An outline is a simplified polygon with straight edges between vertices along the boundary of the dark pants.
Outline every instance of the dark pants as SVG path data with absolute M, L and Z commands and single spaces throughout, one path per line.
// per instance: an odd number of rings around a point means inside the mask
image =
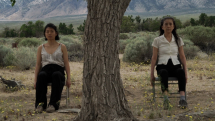
M 37 78 L 36 89 L 36 98 L 35 107 L 36 107 L 40 104 L 42 105 L 45 110 L 47 106 L 47 96 L 46 98 L 47 90 L 47 85 L 48 83 L 52 83 L 51 90 L 51 95 L 49 105 L 53 105 L 54 106 L 56 110 L 58 110 L 60 105 L 61 95 L 63 88 L 65 84 L 65 79 L 64 68 L 60 66 L 54 64 L 51 64 L 44 66 L 39 73 Z
M 157 71 L 158 76 L 162 77 L 161 78 L 161 88 L 162 92 L 167 91 L 168 91 L 168 77 L 177 77 L 178 79 L 179 92 L 180 91 L 185 91 L 186 84 L 185 73 L 181 66 L 181 64 L 175 65 L 174 66 L 171 59 L 169 59 L 167 65 L 157 65 L 156 69 Z

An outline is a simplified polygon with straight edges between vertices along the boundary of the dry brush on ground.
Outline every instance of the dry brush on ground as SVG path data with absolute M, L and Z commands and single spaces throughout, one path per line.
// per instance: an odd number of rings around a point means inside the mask
M 150 72 L 150 66 L 143 63 L 136 64 L 134 63 L 126 63 L 121 60 L 121 70 L 120 70 L 124 88 L 127 99 L 132 112 L 135 117 L 140 120 L 158 119 L 167 120 L 176 120 L 176 116 L 178 120 L 183 119 L 188 121 L 197 120 L 201 121 L 206 120 L 215 120 L 215 117 L 207 117 L 202 115 L 209 111 L 215 110 L 215 72 L 215 64 L 212 57 L 205 59 L 198 59 L 188 60 L 187 64 L 189 72 L 189 77 L 187 85 L 187 95 L 188 109 L 180 109 L 177 107 L 179 99 L 170 98 L 170 100 L 172 107 L 171 109 L 167 111 L 163 110 L 162 103 L 163 99 L 157 99 L 155 103 L 152 100 L 152 88 L 150 84 L 149 78 Z M 21 80 L 24 85 L 26 85 L 26 89 L 21 89 L 17 91 L 7 90 L 5 89 L 4 85 L 0 84 L 0 120 L 35 120 L 33 121 L 42 120 L 69 120 L 74 118 L 78 114 L 72 113 L 48 113 L 44 112 L 40 114 L 34 113 L 35 91 L 33 87 L 34 70 L 29 70 L 21 71 L 14 68 L 0 68 L 0 75 L 7 79 L 15 78 L 17 80 Z M 72 77 L 72 85 L 70 89 L 70 108 L 74 107 L 81 108 L 82 88 L 82 82 L 83 62 L 70 62 L 71 73 Z M 60 109 L 66 108 L 66 100 L 62 97 Z M 178 90 L 177 86 L 171 86 L 170 89 L 172 91 L 176 91 Z M 160 87 L 156 87 L 158 94 L 160 91 Z M 63 94 L 66 94 L 66 90 L 64 88 Z M 195 112 L 200 114 L 194 115 Z M 50 88 L 48 92 L 50 93 Z M 119 57 L 122 58 L 122 55 Z

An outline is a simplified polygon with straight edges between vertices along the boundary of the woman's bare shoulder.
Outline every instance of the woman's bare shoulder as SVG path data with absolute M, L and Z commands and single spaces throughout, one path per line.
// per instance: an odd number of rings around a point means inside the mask
M 36 49 L 39 51 L 41 51 L 43 45 L 41 45 Z
M 61 45 L 62 49 L 66 49 L 66 46 L 65 45 L 61 43 Z

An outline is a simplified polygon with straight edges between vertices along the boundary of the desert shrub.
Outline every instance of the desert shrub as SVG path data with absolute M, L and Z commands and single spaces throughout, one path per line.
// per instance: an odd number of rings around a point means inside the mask
M 60 39 L 60 41 L 68 42 L 72 41 L 72 38 L 68 36 L 61 36 Z
M 129 36 L 127 34 L 123 33 L 121 35 L 120 33 L 119 39 L 129 39 Z
M 19 44 L 24 38 L 19 37 L 21 38 L 18 37 L 16 38 L 14 38 L 16 44 L 17 42 Z
M 7 53 L 7 55 L 3 58 L 3 62 L 5 66 L 12 66 L 15 59 L 15 57 L 13 51 L 9 53 Z
M 130 42 L 130 43 L 126 45 L 125 50 L 123 57 L 123 61 L 127 62 L 131 62 L 140 63 L 140 62 L 149 63 L 152 56 L 152 43 L 154 39 L 157 36 L 153 35 L 150 34 L 143 37 L 140 37 L 136 38 Z
M 183 28 L 190 26 L 191 25 L 190 20 L 185 21 L 182 25 L 182 27 L 185 27 Z
M 194 59 L 196 57 L 199 50 L 200 49 L 196 46 L 194 46 L 184 45 L 183 50 L 184 48 L 185 57 L 188 59 Z
M 148 32 L 143 32 L 133 33 L 131 32 L 128 34 L 125 35 L 129 35 L 128 39 L 122 40 L 124 39 L 120 39 L 119 42 L 119 53 L 123 54 L 125 49 L 126 45 L 132 41 L 133 40 L 137 38 L 137 39 L 141 37 L 146 36 L 150 34 L 154 34 L 156 32 L 146 33 Z
M 188 39 L 183 39 L 182 37 L 182 39 L 184 43 L 184 47 L 185 45 L 194 46 L 194 43 Z
M 15 42 L 15 40 L 11 38 L 0 38 L 0 43 L 6 45 L 4 44 L 10 45 Z
M 36 38 L 26 38 L 22 40 L 21 40 L 18 45 L 20 48 L 20 46 L 31 47 L 37 47 L 42 44 L 42 41 L 40 39 Z
M 2 45 L 6 43 L 5 39 L 4 38 L 0 38 L 0 45 Z
M 4 58 L 7 54 L 12 52 L 12 48 L 9 47 L 4 45 L 0 45 L 0 66 L 6 66 L 3 60 L 4 60 Z
M 36 53 L 37 49 L 34 47 L 31 48 L 27 47 L 19 47 L 19 48 L 15 50 L 14 48 L 14 58 L 15 56 L 13 63 L 16 66 L 20 69 L 23 70 L 28 70 L 35 66 L 36 62 Z
M 63 44 L 67 47 L 68 54 L 70 61 L 79 61 L 83 59 L 83 45 L 81 40 L 71 38 L 71 37 L 66 36 L 62 36 L 60 41 L 59 42 Z
M 125 49 L 126 45 L 132 41 L 132 39 L 129 39 L 125 40 L 119 40 L 119 53 L 123 54 Z
M 183 47 L 185 55 L 187 59 L 193 59 L 196 55 L 197 57 L 197 54 L 199 51 L 200 50 L 199 47 L 195 46 L 193 42 L 187 39 L 184 39 L 183 42 L 184 42 L 184 46 Z
M 179 30 L 179 34 L 183 36 L 184 36 L 190 40 L 194 43 L 194 45 L 198 46 L 200 49 L 208 54 L 210 54 L 214 52 L 215 50 L 214 45 L 215 47 L 215 36 L 213 28 L 201 26 L 190 26 L 183 29 Z

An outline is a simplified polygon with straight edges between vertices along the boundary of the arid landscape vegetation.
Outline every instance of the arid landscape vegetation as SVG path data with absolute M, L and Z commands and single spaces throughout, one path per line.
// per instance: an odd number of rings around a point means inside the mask
M 180 1 L 164 0 L 160 1 L 154 0 L 115 0 L 111 1 L 91 0 L 29 0 L 25 1 L 21 0 L 0 0 L 0 121 L 72 121 L 113 121 L 136 121 L 135 119 L 142 121 L 215 121 L 215 38 L 215 18 L 214 14 L 215 6 L 215 2 L 211 0 L 188 0 Z M 150 75 L 152 51 L 152 43 L 159 34 L 160 23 L 164 17 L 172 17 L 177 33 L 182 39 L 184 43 L 183 49 L 187 60 L 188 79 L 186 87 L 186 98 L 189 106 L 185 109 L 179 108 L 179 94 L 169 95 L 170 105 L 167 110 L 164 110 L 163 102 L 164 98 L 161 92 L 161 86 L 159 82 L 155 89 L 156 95 L 156 101 L 152 99 L 154 95 L 150 81 Z M 63 44 L 67 47 L 69 61 L 71 80 L 72 85 L 69 89 L 69 98 L 65 98 L 68 90 L 64 87 L 61 100 L 60 109 L 52 113 L 48 113 L 48 110 L 41 113 L 35 112 L 35 96 L 34 81 L 37 49 L 39 45 L 46 43 L 44 36 L 44 26 L 49 23 L 53 23 L 57 26 L 60 39 L 58 42 Z M 178 92 L 178 85 L 169 85 L 170 93 Z M 78 109 L 80 113 L 77 112 L 65 111 L 67 109 Z M 48 102 L 52 88 L 48 85 Z M 66 101 L 70 101 L 68 107 Z M 170 97 L 175 95 L 175 99 Z M 158 76 L 155 70 L 155 76 Z M 171 33 L 169 35 L 171 41 Z
M 187 64 L 189 69 L 189 77 L 187 85 L 187 95 L 188 109 L 181 109 L 177 107 L 179 99 L 170 98 L 170 100 L 172 107 L 170 110 L 163 110 L 162 105 L 163 99 L 159 99 L 157 98 L 155 104 L 152 100 L 152 88 L 149 81 L 150 65 L 140 64 L 133 64 L 122 62 L 121 65 L 121 74 L 125 91 L 129 105 L 132 111 L 136 118 L 140 120 L 144 120 L 162 118 L 169 119 L 177 117 L 177 115 L 182 114 L 187 121 L 194 120 L 204 121 L 206 120 L 211 121 L 215 120 L 215 117 L 211 117 L 204 116 L 204 113 L 209 113 L 207 112 L 213 111 L 213 116 L 214 116 L 215 104 L 215 88 L 214 90 L 215 83 L 215 79 L 214 72 L 215 62 L 206 58 L 200 59 L 188 60 Z M 0 72 L 3 77 L 7 79 L 16 78 L 14 79 L 22 81 L 22 84 L 26 85 L 26 88 L 15 91 L 12 89 L 6 89 L 4 85 L 1 84 L 0 103 L 0 120 L 35 120 L 33 121 L 41 120 L 48 121 L 69 120 L 74 118 L 78 114 L 74 113 L 46 113 L 38 114 L 34 112 L 35 92 L 33 85 L 34 71 L 33 69 L 29 70 L 21 71 L 14 68 L 1 68 Z M 70 103 L 69 108 L 80 108 L 81 103 L 82 91 L 82 76 L 83 62 L 70 62 L 71 73 L 72 77 L 72 85 L 70 89 Z M 60 109 L 66 109 L 66 99 L 62 97 Z M 177 86 L 175 86 L 170 88 L 171 91 L 177 92 Z M 156 91 L 160 93 L 160 86 L 158 86 Z M 123 54 L 120 54 L 120 58 L 122 58 Z M 63 93 L 66 94 L 65 87 Z M 192 115 L 196 113 L 199 115 Z M 50 87 L 49 90 L 50 93 Z
M 198 38 L 191 37 L 186 35 L 191 28 L 180 29 L 178 32 L 183 39 L 185 44 L 184 47 L 187 60 L 188 73 L 187 94 L 188 109 L 182 109 L 178 108 L 178 104 L 179 98 L 170 98 L 171 109 L 167 110 L 163 110 L 163 99 L 156 98 L 156 103 L 152 99 L 152 88 L 150 84 L 150 60 L 151 43 L 158 34 L 157 32 L 140 32 L 120 34 L 120 52 L 119 56 L 121 65 L 120 70 L 127 101 L 134 116 L 140 120 L 162 120 L 195 121 L 214 121 L 215 119 L 215 53 L 211 50 L 206 53 L 208 51 L 202 51 L 199 46 L 194 46 L 193 39 L 197 40 Z M 0 38 L 1 46 L 1 57 L 4 57 L 1 61 L 0 76 L 5 79 L 9 80 L 14 79 L 21 82 L 25 87 L 18 89 L 6 88 L 5 84 L 0 83 L 0 120 L 9 120 L 36 121 L 40 120 L 49 121 L 64 121 L 72 119 L 79 114 L 75 113 L 58 113 L 60 112 L 48 113 L 44 112 L 39 114 L 34 111 L 35 93 L 33 85 L 36 51 L 37 46 L 46 42 L 41 38 Z M 83 58 L 82 60 L 83 54 L 81 50 L 83 49 L 82 40 L 82 35 L 61 35 L 60 43 L 64 43 L 68 48 L 70 59 L 71 77 L 72 84 L 70 90 L 70 103 L 69 108 L 81 108 L 82 94 Z M 62 97 L 60 109 L 66 109 L 66 99 Z M 179 91 L 177 85 L 173 86 L 170 85 L 170 91 L 175 92 Z M 157 96 L 161 93 L 160 86 L 156 86 L 156 92 Z M 19 42 L 18 47 L 14 48 L 11 47 L 13 42 Z M 62 95 L 66 95 L 66 88 L 65 86 Z M 48 96 L 50 93 L 50 86 L 48 90 Z M 197 27 L 196 31 L 201 28 L 201 26 Z M 136 51 L 139 53 L 135 55 Z M 3 53 L 7 53 L 4 56 Z

